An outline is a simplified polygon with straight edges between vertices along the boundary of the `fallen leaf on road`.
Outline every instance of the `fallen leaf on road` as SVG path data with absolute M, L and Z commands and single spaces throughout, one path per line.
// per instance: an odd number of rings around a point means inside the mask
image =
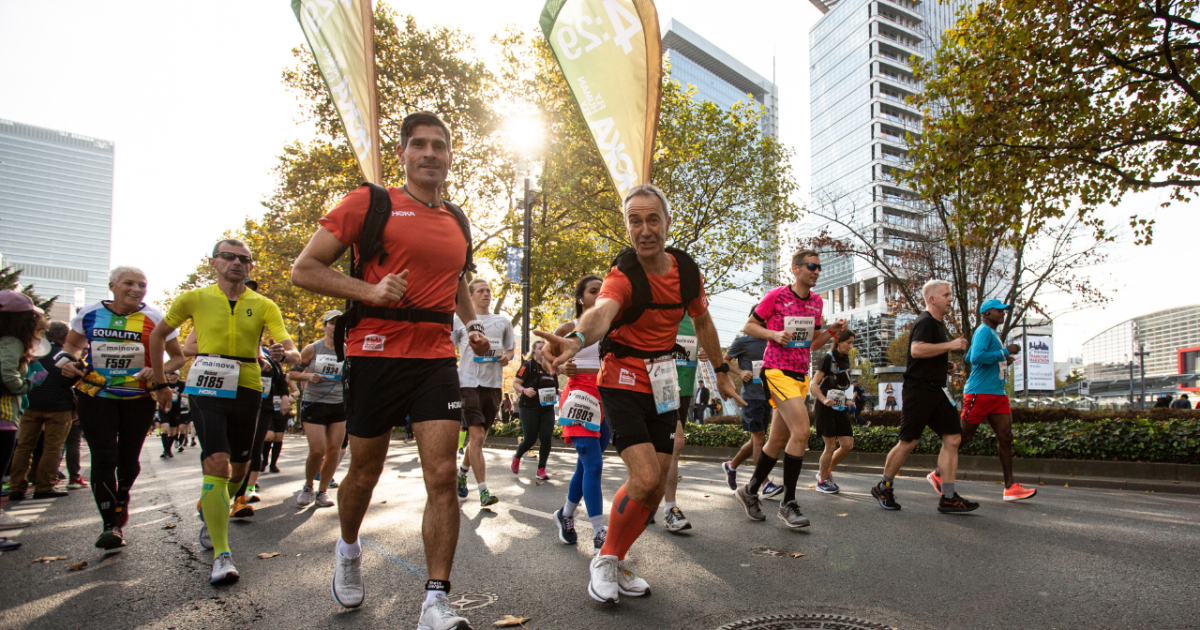
M 267 559 L 275 557 L 281 554 L 277 552 L 272 552 L 270 553 L 261 553 L 256 556 L 260 559 Z
M 1069 477 L 1075 477 L 1075 475 L 1073 474 L 1069 474 Z
M 677 482 L 683 482 L 684 478 L 682 475 L 679 475 L 677 479 Z
M 1040 486 L 1044 486 L 1045 484 L 1045 482 L 1039 482 L 1038 485 Z
M 493 623 L 493 627 L 502 627 L 523 626 L 524 623 L 532 619 L 528 617 L 517 617 L 510 615 L 504 615 L 504 618 Z
M 43 564 L 55 561 L 68 559 L 66 556 L 53 556 L 51 557 L 41 557 L 31 561 L 31 563 L 43 563 Z
M 161 529 L 166 530 L 173 529 L 177 527 L 178 526 L 174 524 L 170 524 L 162 527 Z
M 1175 484 L 1179 484 L 1181 482 L 1177 480 L 1176 480 L 1172 482 Z
M 816 484 L 809 484 L 808 487 L 810 489 L 814 489 L 816 488 Z
M 704 498 L 708 498 L 711 496 L 708 494 L 704 494 L 703 496 Z
M 791 557 L 796 558 L 803 557 L 804 555 L 803 553 L 795 552 L 790 554 Z
M 557 475 L 560 473 L 556 472 L 553 472 L 549 474 L 553 475 Z
M 993 483 L 999 485 L 1003 483 L 1002 481 L 996 481 Z
M 381 504 L 386 504 L 387 502 L 387 500 L 383 500 L 382 499 Z
M 535 485 L 540 486 L 544 484 L 545 482 L 541 480 L 536 480 L 535 483 Z
M 71 564 L 67 567 L 71 571 L 77 571 L 82 569 L 88 566 L 88 562 L 82 561 L 77 563 Z
M 836 515 L 840 517 L 846 517 L 850 515 L 847 513 L 843 513 L 841 514 Z
M 1069 483 L 1065 483 L 1064 486 L 1065 487 L 1069 487 Z

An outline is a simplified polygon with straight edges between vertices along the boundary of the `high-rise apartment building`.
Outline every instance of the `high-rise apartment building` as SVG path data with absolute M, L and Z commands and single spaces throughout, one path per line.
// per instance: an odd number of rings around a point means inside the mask
M 94 302 L 108 297 L 107 278 L 110 263 L 113 186 L 114 144 L 110 141 L 0 119 L 0 265 L 21 269 L 21 283 L 32 283 L 39 296 L 59 298 L 50 314 L 54 319 L 65 319 L 73 314 L 72 305 Z
M 939 43 L 941 34 L 953 25 L 961 7 L 974 4 L 974 0 L 824 0 L 810 0 L 824 14 L 810 31 L 812 206 L 824 214 L 834 213 L 872 241 L 876 254 L 885 257 L 926 231 L 926 214 L 916 194 L 897 181 L 897 174 L 911 167 L 905 134 L 921 134 L 920 112 L 905 101 L 922 87 L 913 75 L 912 58 L 928 58 Z M 880 365 L 886 363 L 886 347 L 906 318 L 890 316 L 885 279 L 868 261 L 849 255 L 824 254 L 822 258 L 824 269 L 816 290 L 824 297 L 827 316 L 847 319 L 858 333 L 860 354 Z M 846 228 L 811 215 L 800 225 L 800 237 L 813 237 L 826 228 L 831 236 L 846 237 Z
M 685 85 L 695 86 L 698 99 L 710 101 L 722 107 L 729 108 L 739 101 L 754 101 L 766 109 L 761 122 L 763 135 L 777 138 L 778 122 L 778 93 L 775 84 L 752 70 L 724 51 L 675 20 L 671 20 L 666 25 L 662 40 L 664 52 L 670 63 L 670 77 Z M 710 296 L 710 311 L 723 346 L 728 346 L 738 334 L 748 317 L 759 296 L 743 291 L 729 290 Z M 764 262 L 753 278 L 738 278 L 738 282 L 756 282 L 765 277 L 774 279 L 778 263 L 774 258 Z

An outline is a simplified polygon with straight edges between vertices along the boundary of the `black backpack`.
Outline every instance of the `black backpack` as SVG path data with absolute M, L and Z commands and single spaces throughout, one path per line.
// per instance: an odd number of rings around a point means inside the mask
M 377 257 L 381 265 L 389 255 L 382 240 L 384 230 L 392 212 L 390 195 L 385 187 L 368 182 L 361 185 L 369 188 L 371 197 L 369 207 L 364 219 L 361 235 L 358 243 L 352 247 L 351 278 L 364 279 L 363 270 L 368 262 Z M 334 347 L 338 361 L 344 361 L 344 344 L 347 331 L 358 325 L 363 317 L 367 317 L 397 321 L 428 322 L 452 325 L 454 314 L 424 309 L 369 306 L 355 300 L 347 300 L 344 314 L 338 318 L 334 333 Z M 452 214 L 459 224 L 467 243 L 466 261 L 461 274 L 474 272 L 472 240 L 468 221 L 462 210 L 456 205 L 448 201 L 443 201 L 444 208 Z
M 669 247 L 665 250 L 674 257 L 679 268 L 681 301 L 677 303 L 657 303 L 653 301 L 652 290 L 646 272 L 638 260 L 636 251 L 632 248 L 624 248 L 611 263 L 629 279 L 632 287 L 631 304 L 611 325 L 605 337 L 600 343 L 599 352 L 602 357 L 609 353 L 619 357 L 655 358 L 671 352 L 677 357 L 686 356 L 686 351 L 676 343 L 670 348 L 658 350 L 643 350 L 622 344 L 612 339 L 611 334 L 624 325 L 636 322 L 649 310 L 666 310 L 683 309 L 700 295 L 702 280 L 698 266 L 690 255 L 679 249 Z

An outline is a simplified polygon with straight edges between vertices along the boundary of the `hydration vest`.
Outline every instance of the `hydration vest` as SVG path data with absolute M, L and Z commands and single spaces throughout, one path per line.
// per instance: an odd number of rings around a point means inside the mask
M 611 353 L 618 357 L 655 358 L 668 353 L 686 356 L 686 351 L 676 343 L 672 347 L 656 350 L 643 350 L 623 344 L 612 339 L 611 335 L 622 326 L 632 324 L 640 319 L 647 310 L 666 310 L 683 309 L 700 295 L 702 281 L 699 269 L 693 258 L 682 250 L 669 247 L 664 250 L 673 256 L 679 268 L 681 302 L 675 303 L 654 303 L 651 286 L 648 277 L 633 248 L 625 248 L 617 255 L 612 264 L 628 278 L 632 288 L 630 305 L 611 325 L 604 339 L 599 342 L 599 352 L 601 357 Z

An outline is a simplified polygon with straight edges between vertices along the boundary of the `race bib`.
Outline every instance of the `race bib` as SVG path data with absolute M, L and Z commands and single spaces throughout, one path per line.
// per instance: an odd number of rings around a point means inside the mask
M 180 409 L 181 413 L 188 413 L 190 410 L 189 399 L 187 395 L 183 395 L 179 397 L 180 403 Z
M 273 407 L 275 412 L 281 412 L 282 408 L 282 396 L 273 396 Z
M 90 345 L 90 355 L 91 363 L 96 372 L 106 376 L 127 376 L 136 374 L 145 367 L 145 348 L 143 344 L 134 342 L 103 340 L 93 340 Z
M 845 411 L 846 407 L 847 393 L 843 390 L 834 389 L 825 394 L 830 407 L 839 411 Z
M 644 359 L 652 389 L 657 413 L 661 414 L 670 411 L 678 410 L 680 406 L 678 377 L 674 360 L 669 354 L 653 359 Z
M 497 362 L 503 353 L 502 346 L 502 337 L 487 337 L 490 347 L 488 352 L 482 356 L 475 356 L 473 359 L 474 362 L 480 362 L 484 363 Z
M 338 381 L 342 380 L 342 369 L 343 363 L 336 360 L 336 357 L 332 355 L 317 355 L 314 359 L 312 366 L 312 371 L 324 376 L 326 380 Z
M 678 335 L 676 343 L 684 349 L 686 354 L 686 358 L 676 358 L 675 365 L 679 367 L 697 367 L 697 337 L 689 335 Z
M 560 408 L 560 415 L 558 419 L 558 424 L 564 426 L 579 425 L 590 431 L 599 431 L 602 414 L 600 400 L 587 392 L 582 390 L 572 390 L 568 395 Z
M 999 367 L 999 380 L 1006 383 L 1007 379 L 1008 364 L 1006 360 L 1004 361 L 1000 361 L 998 365 Z
M 951 405 L 951 406 L 955 406 L 955 402 L 952 395 L 947 387 L 943 387 L 942 390 L 946 396 Z
M 185 391 L 186 394 L 221 398 L 236 398 L 236 394 L 241 366 L 240 361 L 210 356 L 197 356 L 189 370 Z
M 761 373 L 762 369 L 763 361 L 759 360 L 760 361 L 752 361 L 752 383 L 761 383 Z
M 541 406 L 552 406 L 555 404 L 557 397 L 557 392 L 556 388 L 542 388 L 537 390 L 539 399 Z
M 807 348 L 811 346 L 814 335 L 815 325 L 815 317 L 807 317 L 789 316 L 784 318 L 784 330 L 792 334 L 792 339 L 786 345 L 786 347 L 793 348 Z
M 262 398 L 265 399 L 269 397 L 273 380 L 273 377 L 265 375 L 261 375 L 262 393 Z

